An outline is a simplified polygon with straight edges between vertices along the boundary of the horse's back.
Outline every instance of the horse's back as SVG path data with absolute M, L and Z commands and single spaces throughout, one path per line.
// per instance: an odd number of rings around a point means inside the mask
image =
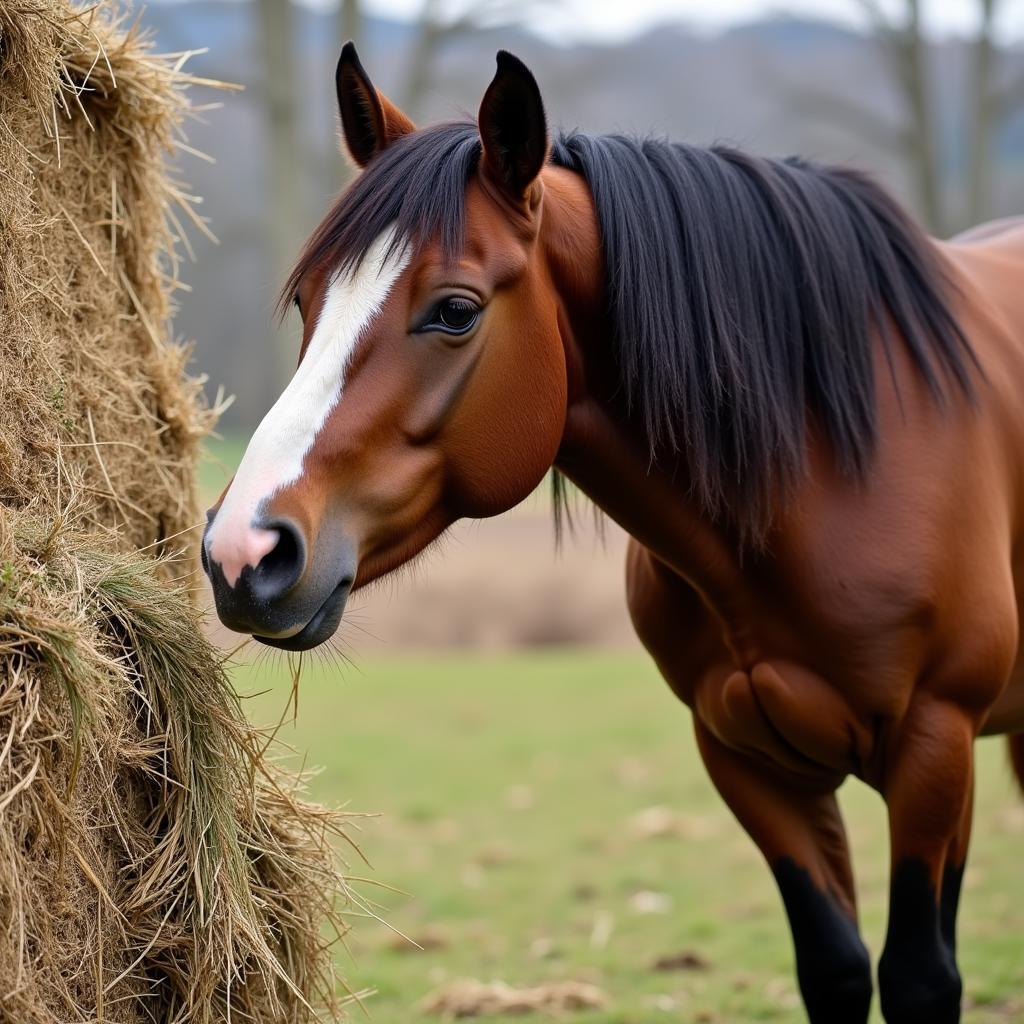
M 979 225 L 938 246 L 953 266 L 958 292 L 959 313 L 972 344 L 978 351 L 983 363 L 996 354 L 989 354 L 993 346 L 1009 345 L 1006 354 L 1013 362 L 1015 354 L 1024 348 L 1024 289 L 1020 286 L 1024 278 L 1024 217 L 1013 217 Z
M 1004 236 L 1012 236 L 1014 232 L 1024 232 L 1024 215 L 1020 215 L 988 221 L 965 230 L 959 233 L 950 240 L 950 244 L 961 245 L 977 244 L 988 241 L 1007 240 Z
M 1013 579 L 1019 633 L 1024 611 L 1024 527 L 1020 513 L 1024 508 L 1024 296 L 1024 217 L 1012 217 L 984 224 L 963 233 L 940 247 L 954 268 L 960 293 L 958 314 L 986 375 L 979 397 L 978 417 L 990 425 L 987 435 L 1000 447 L 1002 457 L 988 475 L 1001 472 L 1004 477 L 1002 492 L 1009 504 L 1008 529 L 1008 560 Z M 1021 731 L 1024 727 L 1024 660 L 1018 650 L 1010 684 L 988 716 L 986 732 Z M 978 509 L 983 520 L 989 511 Z
M 952 268 L 955 289 L 953 298 L 960 322 L 984 373 L 984 379 L 979 387 L 978 404 L 981 417 L 992 421 L 994 442 L 1003 446 L 1012 472 L 1018 471 L 1024 479 L 1024 402 L 1021 397 L 1024 386 L 1024 217 L 1014 217 L 980 225 L 939 246 Z

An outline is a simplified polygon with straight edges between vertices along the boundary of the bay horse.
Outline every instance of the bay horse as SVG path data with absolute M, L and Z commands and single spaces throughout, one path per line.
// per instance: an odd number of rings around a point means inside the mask
M 877 789 L 887 803 L 891 837 L 890 914 L 877 976 L 882 1010 L 889 1024 L 952 1024 L 960 1019 L 962 985 L 955 958 L 955 922 L 971 824 L 974 738 L 987 732 L 1009 734 L 1018 773 L 1024 778 L 1024 668 L 1018 655 L 1024 540 L 1024 220 L 987 225 L 948 243 L 930 240 L 877 184 L 854 170 L 615 135 L 562 134 L 550 143 L 538 84 L 521 61 L 503 51 L 476 118 L 419 129 L 377 90 L 347 43 L 335 77 L 344 141 L 360 172 L 306 244 L 282 295 L 297 306 L 304 327 L 297 372 L 253 436 L 234 479 L 209 515 L 203 554 L 223 624 L 284 650 L 312 649 L 336 632 L 348 593 L 407 563 L 459 518 L 495 516 L 528 496 L 553 467 L 631 535 L 626 570 L 628 606 L 638 634 L 676 695 L 691 709 L 697 744 L 713 783 L 770 865 L 791 925 L 799 987 L 812 1024 L 865 1024 L 873 995 L 871 962 L 858 930 L 854 880 L 835 790 L 850 773 Z

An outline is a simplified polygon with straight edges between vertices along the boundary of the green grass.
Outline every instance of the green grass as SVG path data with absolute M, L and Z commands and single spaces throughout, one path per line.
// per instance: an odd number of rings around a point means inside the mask
M 248 435 L 231 434 L 224 437 L 208 438 L 203 448 L 198 467 L 198 482 L 201 506 L 204 510 L 214 503 L 233 475 L 241 460 L 248 442 Z
M 638 654 L 567 652 L 500 657 L 372 659 L 356 669 L 313 662 L 301 679 L 298 722 L 282 729 L 282 737 L 324 770 L 313 783 L 315 796 L 381 815 L 365 823 L 359 841 L 373 868 L 352 868 L 411 894 L 404 896 L 365 886 L 396 930 L 440 943 L 420 953 L 373 920 L 358 921 L 341 968 L 353 986 L 379 990 L 366 1008 L 377 1024 L 405 1024 L 422 1018 L 415 1008 L 424 995 L 448 979 L 468 977 L 527 985 L 564 977 L 595 982 L 610 996 L 612 1008 L 571 1017 L 582 1024 L 802 1022 L 792 975 L 789 937 L 769 873 L 706 780 L 694 748 L 687 712 L 674 701 L 648 661 Z M 1008 1006 L 1024 988 L 1024 812 L 1011 783 L 1001 743 L 982 743 L 975 839 L 961 917 L 961 960 L 970 1007 L 967 1024 L 1002 1024 L 1018 1016 Z M 842 794 L 854 843 L 866 936 L 877 958 L 884 921 L 887 849 L 883 804 L 861 785 L 848 784 Z M 251 715 L 260 723 L 278 719 L 290 686 L 283 666 L 268 662 L 238 671 L 242 689 L 268 690 L 250 702 Z M 638 839 L 630 823 L 641 811 L 662 805 L 677 814 L 678 835 Z M 691 950 L 709 962 L 706 970 L 666 973 L 651 970 L 655 958 Z M 664 913 L 637 913 L 634 898 L 639 891 L 663 894 Z

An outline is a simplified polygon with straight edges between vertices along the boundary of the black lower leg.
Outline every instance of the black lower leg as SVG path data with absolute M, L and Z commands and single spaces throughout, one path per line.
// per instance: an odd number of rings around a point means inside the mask
M 956 925 L 959 902 L 965 866 L 964 864 L 954 865 L 947 862 L 944 871 L 940 899 L 940 927 L 943 940 L 951 956 L 955 959 L 956 951 Z
M 870 958 L 859 936 L 856 924 L 832 894 L 817 887 L 807 871 L 789 858 L 782 858 L 774 864 L 773 869 L 787 912 L 794 941 L 799 985 L 811 1024 L 867 1024 L 872 996 L 872 983 Z
M 893 871 L 890 896 L 890 915 L 885 945 L 878 971 L 882 1012 L 888 1024 L 957 1024 L 960 1020 L 961 982 L 954 955 L 956 906 L 959 890 L 959 873 L 944 877 L 941 898 L 933 886 L 927 865 L 921 860 L 909 859 L 900 863 Z

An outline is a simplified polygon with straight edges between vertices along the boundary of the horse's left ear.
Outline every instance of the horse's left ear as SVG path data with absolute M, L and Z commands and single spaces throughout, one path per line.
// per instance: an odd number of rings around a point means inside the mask
M 547 159 L 548 143 L 545 113 L 539 89 L 531 72 L 518 58 L 504 50 L 497 53 L 497 71 L 482 100 L 478 120 L 483 149 L 482 166 L 484 173 L 512 199 L 518 202 L 529 200 L 531 188 Z
M 356 164 L 362 168 L 377 154 L 399 138 L 415 131 L 414 123 L 374 87 L 360 61 L 353 43 L 349 41 L 343 47 L 336 71 L 336 87 L 345 146 Z

